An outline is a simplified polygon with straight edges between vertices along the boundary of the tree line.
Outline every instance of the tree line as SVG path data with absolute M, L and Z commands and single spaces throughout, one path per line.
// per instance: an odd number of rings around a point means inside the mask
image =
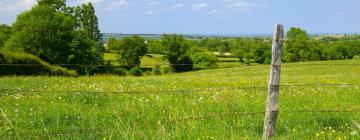
M 175 72 L 180 72 L 200 69 L 217 68 L 218 57 L 237 57 L 240 63 L 248 64 L 253 63 L 267 64 L 271 62 L 271 49 L 272 41 L 270 37 L 256 38 L 218 38 L 214 37 L 198 39 L 187 39 L 183 35 L 171 34 L 163 34 L 160 39 L 147 40 L 137 35 L 132 36 L 121 39 L 112 38 L 108 39 L 108 45 L 105 49 L 99 40 L 101 35 L 99 28 L 98 21 L 93 5 L 89 3 L 78 6 L 67 6 L 65 0 L 38 0 L 38 3 L 29 10 L 18 15 L 15 22 L 11 26 L 5 25 L 0 25 L 0 60 L 1 64 L 23 63 L 54 64 L 70 64 L 91 65 L 91 67 L 67 66 L 62 66 L 74 70 L 80 74 L 109 73 L 122 73 L 123 69 L 134 69 L 133 72 L 138 73 L 142 57 L 148 54 L 161 54 L 170 65 L 171 69 Z M 346 35 L 342 37 L 321 37 L 308 35 L 306 31 L 302 29 L 293 27 L 287 32 L 284 46 L 283 57 L 283 62 L 293 62 L 348 59 L 358 58 L 360 53 L 360 35 Z M 99 65 L 111 65 L 111 63 L 104 60 L 104 51 L 108 51 L 117 54 L 117 61 L 122 65 L 121 69 L 110 67 L 99 67 Z M 220 56 L 215 56 L 213 52 L 218 52 Z M 223 55 L 228 52 L 232 55 Z M 68 72 L 56 72 L 59 73 L 70 73 Z M 11 72 L 11 67 L 7 69 Z M 41 70 L 53 72 L 51 70 Z

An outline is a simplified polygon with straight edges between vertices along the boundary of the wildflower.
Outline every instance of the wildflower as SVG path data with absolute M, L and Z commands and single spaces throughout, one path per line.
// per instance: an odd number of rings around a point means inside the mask
M 316 137 L 319 137 L 321 135 L 318 133 L 316 133 Z

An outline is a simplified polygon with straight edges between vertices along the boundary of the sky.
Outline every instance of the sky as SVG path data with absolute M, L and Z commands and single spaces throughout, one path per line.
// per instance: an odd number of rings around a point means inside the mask
M 282 23 L 287 30 L 291 27 L 299 27 L 306 30 L 309 33 L 360 33 L 360 0 L 67 0 L 68 5 L 78 5 L 85 2 L 92 2 L 95 6 L 96 13 L 99 19 L 100 30 L 104 33 L 125 33 L 129 34 L 150 33 L 156 34 L 169 33 L 194 34 L 271 34 L 275 24 Z M 10 24 L 14 22 L 17 15 L 23 11 L 31 8 L 36 2 L 36 0 L 0 0 L 0 24 Z

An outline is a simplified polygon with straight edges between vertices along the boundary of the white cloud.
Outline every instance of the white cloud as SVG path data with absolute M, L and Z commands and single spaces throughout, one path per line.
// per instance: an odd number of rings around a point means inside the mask
M 108 4 L 107 9 L 110 10 L 118 10 L 123 9 L 127 7 L 128 7 L 129 3 L 128 0 L 110 0 L 112 1 Z
M 98 4 L 104 1 L 102 0 L 83 0 L 80 2 L 84 3 L 88 3 L 91 2 L 93 4 Z
M 161 4 L 159 1 L 149 1 L 145 3 L 147 4 L 146 5 L 151 7 L 155 7 Z
M 158 12 L 160 11 L 152 10 L 147 10 L 149 11 L 145 11 L 144 14 L 145 15 L 152 15 L 160 13 Z
M 170 8 L 173 9 L 178 9 L 184 7 L 185 5 L 181 3 L 179 3 L 174 5 Z
M 192 7 L 193 10 L 197 10 L 208 7 L 208 5 L 205 1 L 204 3 L 194 4 Z
M 36 0 L 2 0 L 0 3 L 0 12 L 17 12 L 29 9 L 30 8 L 35 4 L 37 3 Z
M 255 3 L 247 2 L 243 0 L 224 0 L 224 1 L 229 3 L 228 7 L 232 8 L 239 12 L 247 12 L 253 9 L 258 8 L 262 8 L 268 6 L 264 3 Z
M 218 9 L 212 9 L 206 13 L 209 13 L 207 14 L 216 15 L 223 15 L 227 13 L 224 11 L 222 11 Z

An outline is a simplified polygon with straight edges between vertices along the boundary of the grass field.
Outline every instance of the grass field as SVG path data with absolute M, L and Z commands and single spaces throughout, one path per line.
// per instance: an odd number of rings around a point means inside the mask
M 0 77 L 0 139 L 261 139 L 264 115 L 267 92 L 267 82 L 269 75 L 269 65 L 257 65 L 255 66 L 218 69 L 199 71 L 186 73 L 157 76 L 130 77 L 103 76 L 70 78 L 62 77 Z M 360 122 L 360 98 L 359 93 L 360 73 L 360 60 L 312 62 L 303 63 L 284 64 L 281 77 L 281 85 L 280 92 L 280 108 L 277 125 L 276 139 L 360 139 L 360 127 L 355 125 Z M 290 112 L 300 110 L 341 110 L 350 112 Z M 241 112 L 261 112 L 252 114 L 238 114 Z M 307 86 L 289 86 L 291 85 L 309 85 Z M 328 84 L 341 84 L 339 85 L 326 85 Z M 322 86 L 317 84 L 326 84 Z

